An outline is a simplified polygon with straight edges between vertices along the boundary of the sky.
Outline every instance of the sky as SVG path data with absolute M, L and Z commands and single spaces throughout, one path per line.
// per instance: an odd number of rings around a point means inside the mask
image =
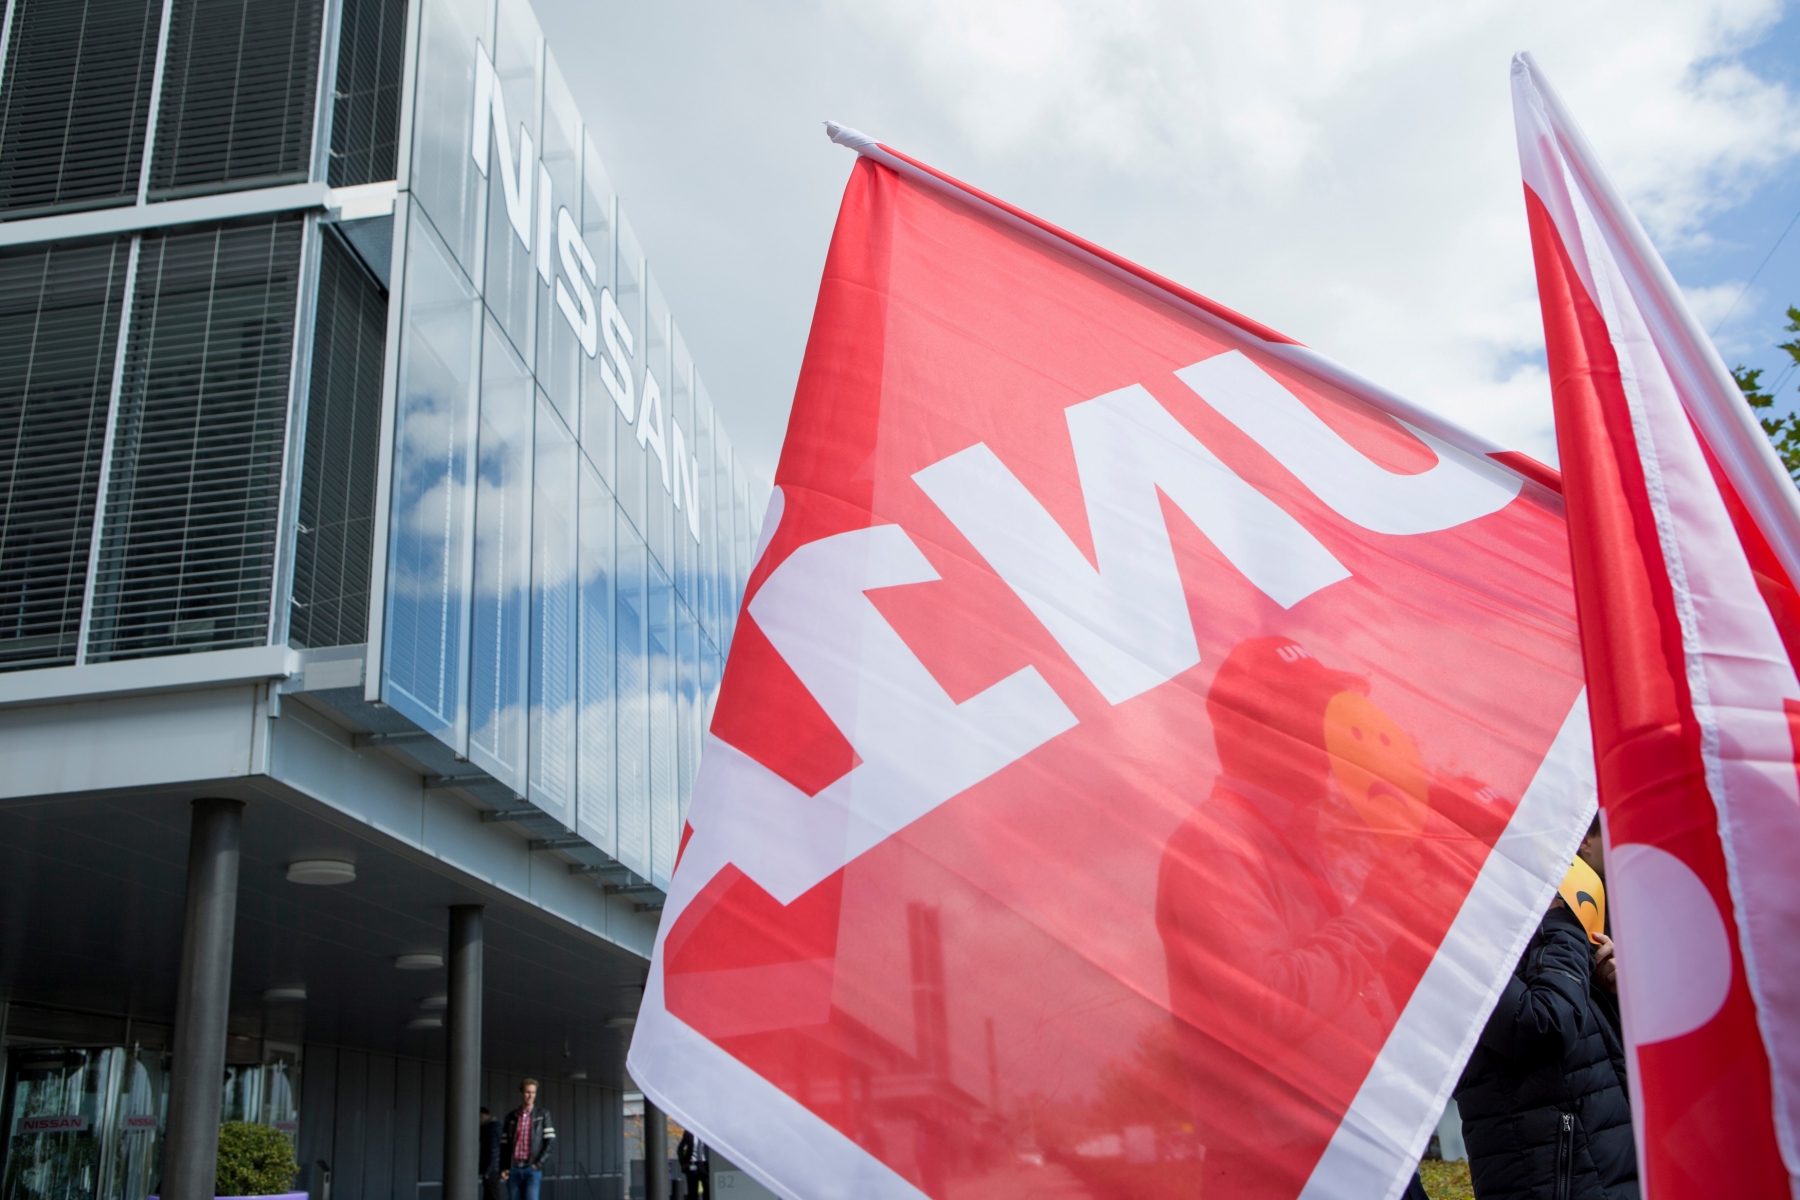
M 1800 209 L 1800 5 L 1767 0 L 1661 2 L 1260 0 L 1252 5 L 1184 0 L 762 0 L 754 5 L 703 0 L 532 0 L 556 56 L 739 454 L 766 479 L 773 475 L 837 205 L 855 156 L 827 142 L 822 122 L 836 119 L 1219 300 L 1495 440 L 1555 462 L 1547 377 L 1512 123 L 1508 65 L 1515 50 L 1532 50 L 1657 243 L 1728 362 L 1781 370 L 1786 304 L 1800 304 L 1800 226 L 1780 238 Z M 1797 373 L 1783 381 L 1781 408 L 1800 400 Z

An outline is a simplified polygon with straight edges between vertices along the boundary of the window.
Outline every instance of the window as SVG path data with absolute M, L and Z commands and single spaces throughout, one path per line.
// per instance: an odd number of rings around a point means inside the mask
M 421 727 L 458 746 L 465 731 L 469 636 L 469 573 L 472 549 L 471 514 L 482 320 L 480 300 L 418 207 L 410 206 L 396 406 L 382 698 Z
M 74 663 L 130 243 L 122 239 L 76 246 L 44 245 L 0 255 L 0 670 Z
M 678 733 L 677 656 L 673 587 L 664 571 L 652 561 L 647 572 L 645 659 L 649 677 L 649 804 L 652 881 L 664 882 L 672 875 L 680 825 L 677 737 Z
M 360 644 L 366 639 L 387 310 L 386 296 L 354 254 L 328 226 L 321 244 L 318 308 L 312 359 L 296 544 L 290 643 L 310 647 Z
M 475 541 L 470 690 L 470 760 L 521 795 L 527 794 L 527 742 L 530 665 L 531 502 L 534 413 L 532 378 L 491 315 L 484 324 L 475 497 Z
M 15 0 L 4 66 L 4 88 L 0 95 L 0 209 L 10 218 L 60 207 L 78 208 L 132 202 L 137 195 L 162 8 L 160 0 Z
M 577 747 L 578 622 L 578 447 L 542 391 L 538 392 L 532 512 L 530 773 L 528 794 L 535 804 L 573 829 Z
M 126 353 L 94 607 L 90 661 L 263 644 L 267 639 L 286 424 L 303 218 L 287 215 L 247 224 L 146 234 L 142 242 Z
M 407 0 L 345 0 L 341 19 L 331 137 L 330 184 L 335 187 L 395 179 Z
M 151 197 L 157 199 L 239 188 L 306 181 L 310 176 L 322 0 L 176 0 L 170 33 L 151 173 Z
M 618 861 L 645 878 L 650 877 L 651 816 L 649 756 L 650 682 L 646 636 L 647 551 L 621 510 L 618 514 L 615 576 L 616 618 L 614 628 L 616 700 L 615 704 L 616 830 Z
M 614 555 L 616 507 L 593 465 L 583 459 L 579 462 L 578 565 L 579 710 L 577 778 L 579 797 L 576 829 L 592 843 L 609 854 L 616 852 L 614 681 L 615 570 Z

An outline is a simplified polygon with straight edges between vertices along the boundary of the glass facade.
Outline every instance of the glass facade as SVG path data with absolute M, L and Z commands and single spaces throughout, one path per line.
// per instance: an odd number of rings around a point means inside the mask
M 163 1137 L 166 1133 L 170 1054 L 159 1046 L 54 1046 L 16 1043 L 9 1047 L 0 1097 L 0 1130 L 4 1130 L 4 1168 L 0 1170 L 0 1200 L 145 1200 L 157 1191 Z M 224 1071 L 220 1121 L 263 1124 L 294 1138 L 298 1134 L 300 1073 L 297 1049 L 268 1045 L 261 1062 L 228 1063 Z
M 735 459 L 683 334 L 527 0 L 68 0 L 17 0 L 0 8 L 0 215 L 45 219 L 42 241 L 0 249 L 0 669 L 1 673 L 267 646 L 373 646 L 372 695 L 498 783 L 641 878 L 595 863 L 610 884 L 668 881 L 764 494 Z M 371 216 L 366 186 L 338 210 L 270 189 L 304 181 L 344 188 L 392 180 L 393 214 Z M 136 207 L 123 233 L 98 238 L 58 223 L 63 216 L 103 207 Z M 179 221 L 164 205 L 205 193 L 230 202 L 216 221 Z
M 383 698 L 422 728 L 456 744 L 467 736 L 465 682 L 468 673 L 469 577 L 471 566 L 478 375 L 483 323 L 481 300 L 431 226 L 421 219 L 409 233 L 401 306 L 405 334 L 398 375 L 389 527 L 383 685 Z
M 410 179 L 400 179 L 405 244 L 381 699 L 640 876 L 660 885 L 669 878 L 753 535 L 751 481 L 716 425 L 702 380 L 530 8 L 521 0 L 423 0 Z
M 531 889 L 572 865 L 624 893 L 609 901 L 547 888 L 533 898 L 619 948 L 594 991 L 611 997 L 654 926 L 652 884 L 666 887 L 741 581 L 735 463 L 716 425 L 703 381 L 533 13 L 523 0 L 5 0 L 0 13 L 0 529 L 0 692 L 83 700 L 66 720 L 89 720 L 88 696 L 191 685 L 216 691 L 217 704 L 147 702 L 97 719 L 145 723 L 145 778 L 175 787 L 160 763 L 212 764 L 163 731 L 204 729 L 219 744 L 256 730 L 250 769 L 281 775 L 284 747 L 338 725 L 327 753 L 402 783 L 418 810 L 467 817 L 468 873 L 532 856 Z M 101 1035 L 28 1022 L 17 989 L 0 1007 L 0 1200 L 142 1200 L 157 1190 L 168 1080 L 165 1045 L 130 1044 L 138 1018 Z M 321 1043 L 308 1049 L 308 1126 L 337 1168 L 339 1195 L 412 1195 L 434 1177 L 428 1064 Z M 297 1133 L 302 1090 L 298 1056 L 266 1046 L 226 1061 L 222 1115 Z M 618 1155 L 581 1131 L 582 1160 L 545 1185 L 606 1195 Z M 616 1129 L 617 1091 L 550 1079 L 554 1095 L 581 1095 L 586 1130 Z M 318 961 L 284 943 L 239 970 L 234 1031 L 259 973 Z M 358 776 L 315 774 L 317 802 L 348 810 Z M 134 986 L 118 993 L 132 1012 L 168 1001 Z M 51 979 L 49 989 L 99 1003 L 104 991 Z M 351 1009 L 350 1041 L 383 1017 Z M 281 791 L 314 786 L 290 772 Z

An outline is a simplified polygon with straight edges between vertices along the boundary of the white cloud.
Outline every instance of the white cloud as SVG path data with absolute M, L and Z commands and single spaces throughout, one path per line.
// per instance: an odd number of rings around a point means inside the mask
M 1538 315 L 1512 128 L 1507 66 L 1514 50 L 1533 49 L 1658 241 L 1667 248 L 1703 245 L 1721 216 L 1800 150 L 1800 103 L 1749 72 L 1737 57 L 1781 15 L 1776 0 L 1625 4 L 1620 0 L 1466 0 L 1465 4 L 1354 0 L 1107 0 L 775 0 L 649 5 L 616 0 L 532 0 L 737 448 L 765 476 L 775 464 L 841 184 L 854 159 L 821 137 L 821 119 L 845 121 L 1284 330 L 1390 386 L 1530 453 L 1552 454 Z M 1726 326 L 1727 357 L 1767 345 L 1738 312 Z
M 1743 280 L 1735 280 L 1702 287 L 1683 287 L 1682 291 L 1689 307 L 1695 315 L 1702 327 L 1710 331 L 1730 317 L 1734 318 L 1749 315 L 1761 293 L 1747 291 Z M 1728 337 L 1718 335 L 1721 352 L 1728 352 Z
M 838 18 L 862 27 L 913 79 L 912 102 L 935 108 L 951 131 L 934 163 L 1147 263 L 1498 439 L 1553 458 L 1539 322 L 1511 123 L 1507 62 L 1515 49 L 1533 49 L 1655 237 L 1668 248 L 1704 238 L 1704 223 L 1800 150 L 1800 100 L 1752 74 L 1732 58 L 1781 15 L 1771 0 L 1720 0 L 1714 3 L 1353 3 L 1346 0 L 1264 0 L 1247 6 L 1154 0 L 1007 0 L 975 6 L 952 0 L 821 0 Z M 1693 295 L 1707 324 L 1728 306 L 1736 290 L 1723 286 Z M 916 154 L 931 151 L 870 128 Z

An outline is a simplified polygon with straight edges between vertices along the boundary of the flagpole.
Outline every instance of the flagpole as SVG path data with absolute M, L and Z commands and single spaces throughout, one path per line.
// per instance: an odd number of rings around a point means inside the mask
M 825 125 L 829 139 L 912 180 L 980 211 L 1011 228 L 1075 258 L 1128 285 L 1188 313 L 1222 335 L 1323 379 L 1376 409 L 1508 471 L 1560 492 L 1560 473 L 1526 455 L 1485 438 L 1372 381 L 1323 354 L 1137 264 L 923 164 L 850 127 L 828 120 Z

